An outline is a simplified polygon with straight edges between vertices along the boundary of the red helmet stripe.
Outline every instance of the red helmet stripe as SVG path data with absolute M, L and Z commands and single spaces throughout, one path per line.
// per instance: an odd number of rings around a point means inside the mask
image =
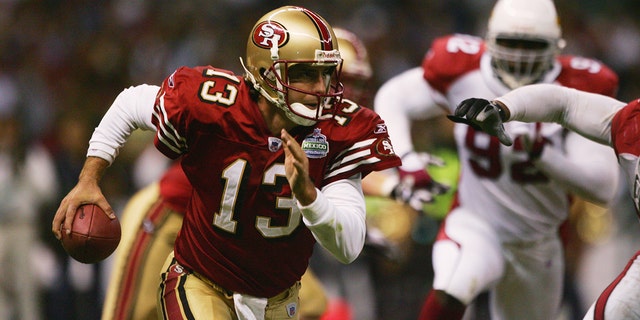
M 307 9 L 303 9 L 303 12 L 310 17 L 310 18 L 314 23 L 318 31 L 321 40 L 322 50 L 333 50 L 333 40 L 331 36 L 330 27 L 322 18 L 315 13 Z

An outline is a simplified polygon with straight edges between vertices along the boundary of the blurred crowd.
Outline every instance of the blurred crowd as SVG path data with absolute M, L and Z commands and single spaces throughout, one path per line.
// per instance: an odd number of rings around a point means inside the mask
M 14 260 L 2 262 L 32 276 L 33 285 L 39 294 L 33 306 L 12 306 L 18 309 L 30 310 L 32 315 L 19 319 L 99 319 L 106 264 L 82 265 L 70 261 L 50 231 L 51 221 L 60 199 L 75 185 L 92 131 L 117 94 L 126 87 L 141 83 L 158 84 L 177 67 L 209 64 L 241 73 L 239 57 L 244 56 L 247 35 L 255 20 L 264 12 L 285 4 L 302 5 L 322 15 L 334 26 L 341 26 L 354 32 L 366 43 L 374 70 L 373 91 L 387 79 L 404 70 L 419 65 L 432 40 L 437 36 L 457 32 L 483 36 L 492 0 L 377 0 L 269 1 L 247 0 L 190 1 L 100 0 L 95 1 L 25 0 L 0 0 L 0 166 L 0 224 L 10 227 L 29 225 L 33 236 L 8 241 L 0 231 L 0 258 L 8 244 L 28 244 L 29 260 L 20 265 Z M 633 14 L 640 9 L 638 1 L 565 0 L 556 2 L 567 44 L 566 53 L 596 57 L 612 67 L 621 77 L 618 99 L 626 101 L 640 93 L 640 24 Z M 382 319 L 414 319 L 426 288 L 431 266 L 428 244 L 418 244 L 415 256 L 402 272 L 416 277 L 404 282 L 408 287 L 387 286 L 385 298 L 378 301 Z M 129 141 L 102 184 L 105 194 L 117 211 L 134 192 L 147 183 L 133 165 L 148 143 L 148 136 Z M 634 217 L 613 217 L 594 208 L 593 224 L 580 229 L 594 237 L 583 236 L 589 245 L 596 245 L 612 234 L 639 235 Z M 3 272 L 0 276 L 0 286 L 20 285 L 18 280 Z M 11 211 L 23 210 L 18 201 L 27 202 L 33 212 L 20 219 Z M 626 261 L 629 253 L 608 251 L 609 261 Z M 390 273 L 382 276 L 384 284 L 402 280 Z M 432 141 L 424 141 L 424 148 L 439 147 Z M 619 249 L 633 240 L 626 239 L 615 246 Z M 407 306 L 407 299 L 415 300 L 416 307 Z M 12 127 L 8 123 L 15 123 L 14 131 L 3 129 Z M 3 316 L 0 304 L 0 319 L 14 319 Z M 414 280 L 422 278 L 425 283 L 419 284 Z M 611 270 L 621 269 L 616 263 Z M 585 297 L 588 305 L 593 297 Z

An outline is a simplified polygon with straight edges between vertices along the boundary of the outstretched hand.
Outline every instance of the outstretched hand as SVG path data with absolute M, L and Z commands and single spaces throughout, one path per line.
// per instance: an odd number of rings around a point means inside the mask
M 302 205 L 307 205 L 315 201 L 317 196 L 315 187 L 309 175 L 309 160 L 299 144 L 284 128 L 281 132 L 281 137 L 285 154 L 285 169 L 287 178 L 293 194 Z
M 453 115 L 448 115 L 449 119 L 455 122 L 464 123 L 469 125 L 476 129 L 480 130 L 497 137 L 503 145 L 511 146 L 513 142 L 512 138 L 507 134 L 504 128 L 504 120 L 501 114 L 501 108 L 494 102 L 489 101 L 485 99 L 475 98 L 470 98 L 461 102 L 457 107 Z

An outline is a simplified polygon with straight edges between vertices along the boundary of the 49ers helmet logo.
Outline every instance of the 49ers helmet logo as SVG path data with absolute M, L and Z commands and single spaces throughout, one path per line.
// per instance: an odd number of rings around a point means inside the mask
M 288 33 L 286 32 L 286 28 L 279 23 L 274 21 L 264 21 L 259 23 L 254 30 L 252 39 L 254 43 L 259 47 L 268 49 L 272 48 L 274 44 L 277 44 L 277 48 L 283 46 L 288 40 Z

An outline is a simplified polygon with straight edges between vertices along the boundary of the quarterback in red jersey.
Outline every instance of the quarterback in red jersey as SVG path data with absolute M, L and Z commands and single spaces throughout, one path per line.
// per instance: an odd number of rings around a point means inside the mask
M 481 292 L 489 292 L 489 306 L 492 316 L 502 319 L 553 319 L 559 311 L 562 297 L 564 258 L 558 229 L 568 217 L 572 196 L 577 195 L 587 200 L 601 204 L 610 201 L 615 195 L 619 175 L 615 157 L 603 147 L 555 124 L 513 122 L 506 129 L 520 139 L 511 147 L 501 146 L 497 139 L 466 125 L 458 124 L 453 127 L 461 169 L 455 201 L 443 223 L 433 248 L 434 284 L 423 305 L 420 319 L 460 319 Z M 581 57 L 558 55 L 564 44 L 554 4 L 549 0 L 498 0 L 492 11 L 485 39 L 467 35 L 456 34 L 435 39 L 421 66 L 407 71 L 389 80 L 378 90 L 373 107 L 386 120 L 396 152 L 404 158 L 401 170 L 412 172 L 424 168 L 413 150 L 409 123 L 413 119 L 425 119 L 452 112 L 457 104 L 466 98 L 475 96 L 491 99 L 523 85 L 534 83 L 553 83 L 612 96 L 616 93 L 618 80 L 614 72 L 598 61 Z
M 536 84 L 517 89 L 497 98 L 491 102 L 485 99 L 472 98 L 462 101 L 455 111 L 456 121 L 468 123 L 498 138 L 504 145 L 513 145 L 513 140 L 509 133 L 505 131 L 504 122 L 513 121 L 536 121 L 555 122 L 567 127 L 592 140 L 612 147 L 627 178 L 627 182 L 636 210 L 636 214 L 640 212 L 640 202 L 639 198 L 640 182 L 639 168 L 640 150 L 638 143 L 640 136 L 639 118 L 640 112 L 640 98 L 627 104 L 609 97 L 564 87 L 545 84 Z M 584 318 L 597 320 L 612 319 L 640 319 L 640 306 L 637 299 L 640 294 L 640 250 L 633 255 L 624 269 L 601 294 L 588 311 Z
M 113 216 L 113 210 L 101 193 L 98 182 L 132 129 L 137 128 L 156 130 L 155 146 L 170 158 L 181 157 L 182 167 L 193 189 L 181 229 L 176 239 L 174 253 L 167 259 L 160 288 L 159 315 L 165 319 L 206 318 L 235 319 L 273 319 L 286 317 L 297 318 L 299 281 L 306 268 L 314 245 L 317 241 L 343 263 L 352 262 L 362 250 L 365 233 L 365 209 L 360 180 L 370 172 L 398 166 L 401 162 L 395 154 L 382 119 L 370 110 L 348 102 L 341 102 L 342 86 L 339 81 L 341 61 L 336 38 L 329 24 L 317 14 L 300 7 L 286 6 L 272 11 L 260 18 L 249 35 L 244 77 L 210 66 L 180 68 L 164 80 L 161 87 L 142 85 L 126 89 L 117 97 L 92 136 L 86 162 L 77 184 L 62 201 L 52 224 L 53 233 L 58 237 L 61 224 L 70 227 L 75 209 L 81 203 L 96 203 Z

